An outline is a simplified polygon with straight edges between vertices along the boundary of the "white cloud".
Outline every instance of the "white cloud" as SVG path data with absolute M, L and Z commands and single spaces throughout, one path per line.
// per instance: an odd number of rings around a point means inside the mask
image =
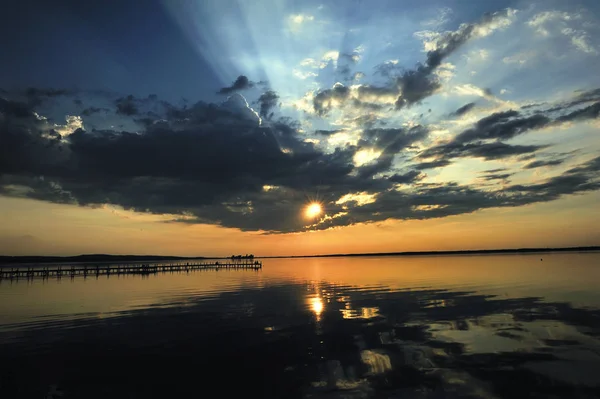
M 488 91 L 477 86 L 472 84 L 462 84 L 454 87 L 454 92 L 459 95 L 474 96 L 479 96 L 487 100 L 504 106 L 511 107 L 517 107 L 518 105 L 513 102 L 504 100 L 497 97 L 492 94 Z
M 477 24 L 473 31 L 473 36 L 481 38 L 485 37 L 497 30 L 501 30 L 506 28 L 511 25 L 514 21 L 516 17 L 518 10 L 512 9 L 508 9 L 505 17 L 498 17 L 494 18 L 493 22 L 488 23 L 484 24 Z
M 445 7 L 438 9 L 438 15 L 431 19 L 421 22 L 421 25 L 427 27 L 431 27 L 439 29 L 449 21 L 451 16 L 453 12 L 451 8 Z
M 511 56 L 507 56 L 503 58 L 503 62 L 506 64 L 516 64 L 523 65 L 531 61 L 536 57 L 537 53 L 536 51 L 525 51 L 517 53 Z
M 594 27 L 587 21 L 582 21 L 583 17 L 581 13 L 573 13 L 554 11 L 547 11 L 536 14 L 533 18 L 526 23 L 534 29 L 538 35 L 548 37 L 555 35 L 562 35 L 568 38 L 574 47 L 580 51 L 589 54 L 598 54 L 598 50 L 590 43 L 590 36 L 586 30 L 576 28 Z M 572 25 L 579 24 L 574 28 Z
M 353 157 L 354 165 L 358 167 L 369 163 L 377 159 L 381 155 L 381 151 L 376 151 L 370 148 L 369 149 L 365 149 L 357 151 Z
M 293 14 L 288 16 L 287 21 L 289 30 L 295 34 L 299 33 L 306 24 L 314 21 L 315 20 L 314 16 L 307 14 Z
M 340 132 L 330 136 L 327 141 L 330 146 L 334 147 L 342 145 L 357 145 L 360 135 L 356 133 L 348 132 Z
M 322 56 L 320 65 L 318 66 L 322 69 L 326 67 L 330 62 L 334 62 L 335 63 L 338 61 L 339 57 L 339 52 L 334 50 L 330 50 L 332 51 L 328 51 Z
M 435 75 L 439 77 L 443 82 L 447 82 L 452 79 L 455 75 L 455 71 L 456 67 L 452 64 L 447 62 L 446 63 L 442 63 L 435 71 Z
M 350 202 L 355 202 L 357 206 L 361 206 L 375 202 L 377 198 L 377 194 L 369 194 L 365 192 L 359 192 L 361 193 L 347 194 L 339 198 L 336 202 L 337 205 L 341 205 Z
M 306 22 L 312 21 L 314 20 L 314 16 L 306 14 L 294 14 L 289 16 L 289 21 L 294 24 L 298 25 L 302 24 Z
M 353 52 L 355 53 L 362 54 L 365 50 L 365 46 L 361 44 L 362 45 L 357 46 L 354 50 Z
M 437 44 L 439 39 L 442 35 L 441 33 L 428 30 L 418 31 L 412 35 L 423 42 L 423 51 L 427 52 L 437 50 Z
M 532 19 L 527 22 L 528 25 L 536 29 L 537 33 L 544 36 L 547 36 L 551 33 L 544 27 L 548 22 L 561 21 L 569 21 L 576 20 L 581 18 L 581 14 L 571 14 L 567 12 L 551 11 L 545 11 L 535 15 Z
M 362 72 L 357 72 L 353 75 L 353 79 L 356 83 L 357 82 L 365 77 L 365 74 Z
M 307 67 L 315 67 L 315 69 L 318 65 L 318 63 L 315 59 L 311 58 L 306 58 L 300 62 L 300 66 Z
M 83 127 L 83 121 L 80 116 L 66 115 L 66 125 L 54 125 L 54 130 L 58 133 L 63 137 L 65 137 L 71 134 L 76 130 Z
M 311 77 L 315 77 L 319 75 L 318 74 L 310 71 L 304 72 L 298 69 L 293 69 L 292 73 L 293 73 L 294 76 L 300 79 L 304 80 Z
M 591 54 L 598 54 L 598 50 L 597 50 L 589 43 L 587 34 L 585 32 L 581 33 L 577 32 L 571 36 L 571 41 L 574 46 L 580 50 L 586 53 Z
M 478 49 L 470 51 L 466 54 L 461 55 L 467 62 L 471 62 L 471 63 L 484 61 L 488 60 L 490 55 L 490 51 L 486 49 Z
M 505 16 L 500 17 L 496 16 L 491 22 L 473 25 L 473 30 L 470 37 L 477 38 L 483 38 L 490 35 L 497 30 L 503 30 L 512 24 L 516 17 L 518 11 L 514 9 L 508 9 Z M 413 36 L 419 39 L 423 42 L 423 49 L 425 52 L 434 51 L 437 49 L 441 38 L 444 37 L 444 33 L 430 30 L 424 30 L 413 33 Z M 470 24 L 461 24 L 458 30 L 458 32 L 467 30 L 470 26 Z

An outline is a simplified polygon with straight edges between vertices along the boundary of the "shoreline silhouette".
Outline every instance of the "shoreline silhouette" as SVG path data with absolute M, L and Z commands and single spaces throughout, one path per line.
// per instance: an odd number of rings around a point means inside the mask
M 564 252 L 589 252 L 600 251 L 600 246 L 585 246 L 583 247 L 534 248 L 493 249 L 473 250 L 433 251 L 413 251 L 391 252 L 367 253 L 348 253 L 326 254 L 300 255 L 258 256 L 254 258 L 271 259 L 296 258 L 337 257 L 401 256 L 470 255 L 503 254 L 518 254 Z M 0 264 L 52 263 L 59 262 L 77 263 L 78 262 L 131 262 L 154 261 L 164 261 L 169 260 L 180 261 L 194 259 L 230 259 L 230 257 L 184 256 L 136 255 L 86 254 L 73 256 L 0 256 Z

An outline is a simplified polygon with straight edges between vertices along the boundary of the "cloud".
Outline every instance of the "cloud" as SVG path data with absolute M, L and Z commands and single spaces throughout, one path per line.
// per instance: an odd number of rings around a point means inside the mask
M 136 105 L 134 96 L 130 95 L 123 98 L 116 99 L 115 103 L 117 107 L 117 113 L 128 116 L 137 115 L 139 111 L 137 105 Z
M 223 95 L 234 93 L 234 92 L 248 89 L 254 87 L 254 83 L 249 80 L 246 76 L 240 75 L 232 84 L 231 86 L 222 88 L 216 94 L 225 94 Z
M 563 159 L 554 159 L 550 160 L 540 160 L 534 161 L 529 163 L 524 166 L 524 169 L 531 169 L 548 166 L 555 166 L 563 164 L 565 160 Z
M 481 178 L 487 181 L 499 180 L 506 181 L 509 177 L 513 175 L 515 173 L 503 173 L 501 174 L 484 174 Z
M 454 142 L 464 143 L 478 140 L 493 139 L 506 140 L 528 131 L 541 128 L 547 126 L 551 120 L 544 115 L 538 114 L 527 117 L 520 117 L 519 112 L 512 110 L 495 113 L 478 121 L 473 128 L 466 130 L 454 138 Z
M 582 28 L 587 24 L 581 22 L 585 20 L 584 14 L 578 13 L 572 13 L 561 11 L 552 10 L 541 12 L 533 16 L 527 23 L 538 35 L 543 37 L 562 36 L 569 39 L 573 47 L 582 52 L 588 54 L 597 55 L 598 51 L 593 44 L 590 43 L 590 35 L 587 30 Z
M 423 175 L 420 171 L 416 170 L 412 170 L 403 174 L 395 174 L 389 177 L 388 176 L 388 180 L 394 183 L 399 184 L 411 184 L 421 179 Z
M 2 194 L 84 206 L 115 205 L 142 212 L 175 215 L 180 223 L 207 223 L 247 230 L 275 233 L 302 231 L 309 228 L 299 215 L 306 202 L 305 193 L 318 192 L 330 216 L 317 221 L 311 230 L 389 219 L 420 219 L 468 213 L 491 207 L 516 206 L 555 199 L 561 196 L 599 189 L 600 157 L 573 167 L 562 175 L 529 185 L 506 185 L 499 191 L 448 182 L 441 184 L 424 183 L 420 170 L 448 165 L 454 157 L 467 156 L 495 159 L 534 152 L 543 146 L 510 145 L 503 143 L 460 143 L 432 147 L 425 151 L 439 159 L 421 162 L 423 153 L 412 163 L 402 165 L 404 173 L 396 172 L 395 159 L 430 136 L 427 127 L 365 129 L 357 146 L 348 146 L 325 153 L 299 133 L 293 120 L 279 119 L 264 127 L 242 96 L 235 94 L 221 105 L 199 102 L 188 107 L 164 106 L 164 112 L 137 132 L 105 130 L 87 131 L 80 127 L 64 138 L 47 119 L 42 118 L 26 104 L 7 100 L 0 101 L 0 142 L 0 190 Z M 372 148 L 379 156 L 358 168 L 353 162 L 358 150 Z M 339 203 L 340 199 L 358 193 L 374 201 L 354 201 Z M 505 179 L 512 172 L 489 171 L 486 180 Z M 495 115 L 488 123 L 503 123 L 505 118 Z M 397 185 L 410 185 L 408 190 L 399 189 Z M 319 132 L 326 136 L 333 132 Z
M 419 170 L 434 169 L 444 167 L 450 165 L 452 162 L 448 159 L 439 159 L 437 160 L 425 162 L 421 162 L 414 166 L 415 168 Z
M 559 122 L 580 121 L 590 119 L 594 119 L 600 117 L 600 101 L 593 104 L 584 108 L 573 111 L 565 115 L 558 117 L 557 120 Z
M 80 112 L 84 116 L 90 116 L 94 114 L 102 112 L 107 113 L 110 111 L 106 108 L 102 108 L 96 107 L 91 106 L 91 107 L 86 108 Z
M 461 116 L 467 113 L 475 107 L 475 103 L 468 103 L 463 106 L 459 108 L 451 114 L 453 115 L 451 116 Z
M 20 91 L 18 98 L 0 99 L 0 194 L 84 206 L 112 205 L 142 212 L 168 215 L 169 222 L 212 224 L 244 230 L 272 233 L 296 232 L 392 219 L 424 219 L 471 213 L 480 209 L 520 206 L 599 189 L 598 158 L 578 164 L 564 153 L 547 154 L 541 150 L 561 143 L 544 142 L 548 135 L 526 136 L 532 132 L 551 127 L 566 127 L 600 117 L 600 89 L 576 92 L 569 99 L 555 100 L 549 98 L 527 105 L 519 102 L 517 84 L 507 86 L 500 75 L 485 79 L 496 91 L 505 86 L 512 90 L 514 103 L 495 97 L 491 91 L 462 79 L 458 61 L 454 86 L 446 81 L 455 74 L 450 58 L 464 45 L 511 25 L 515 14 L 511 9 L 488 15 L 473 23 L 463 24 L 453 31 L 420 33 L 426 47 L 421 62 L 407 70 L 401 67 L 405 53 L 376 67 L 374 56 L 344 45 L 339 52 L 324 46 L 321 53 L 296 65 L 300 73 L 319 73 L 319 82 L 329 82 L 321 90 L 310 90 L 301 101 L 294 101 L 289 91 L 276 92 L 269 84 L 255 84 L 243 75 L 218 92 L 227 96 L 223 102 L 172 104 L 155 96 L 142 97 L 103 94 L 101 101 L 87 92 L 37 89 L 29 96 Z M 509 165 L 505 168 L 490 167 L 484 172 L 458 177 L 463 183 L 448 181 L 448 175 L 433 170 L 455 165 L 450 174 L 471 165 L 465 158 Z M 518 167 L 529 170 L 545 166 L 567 165 L 553 170 L 558 176 L 525 184 L 509 182 Z M 318 195 L 327 213 L 320 219 L 308 222 L 300 216 L 308 196 Z M 297 106 L 302 121 L 285 116 L 288 103 Z M 429 112 L 409 108 L 437 93 L 425 107 Z M 304 25 L 311 19 L 293 17 L 289 24 Z M 461 95 L 483 97 L 476 103 L 461 100 Z M 357 64 L 373 74 L 353 73 Z M 331 119 L 314 118 L 339 109 Z M 239 91 L 254 87 L 262 89 L 248 91 L 248 101 Z M 518 54 L 519 48 L 512 53 L 490 52 L 495 56 Z M 77 105 L 61 98 L 71 96 L 78 100 Z M 72 109 L 54 109 L 66 102 Z M 533 180 L 543 174 L 528 172 Z M 14 95 L 3 90 L 2 96 Z
M 524 65 L 532 60 L 536 57 L 538 52 L 529 50 L 531 51 L 525 51 L 509 56 L 507 56 L 502 59 L 503 63 L 508 64 L 513 64 Z
M 548 146 L 540 145 L 512 145 L 500 142 L 484 143 L 480 142 L 464 144 L 455 142 L 447 144 L 431 147 L 419 154 L 419 158 L 424 159 L 436 157 L 441 164 L 445 161 L 455 158 L 463 158 L 467 157 L 478 158 L 482 158 L 486 160 L 495 160 L 533 153 Z
M 350 94 L 350 89 L 342 84 L 338 82 L 330 89 L 323 90 L 317 93 L 313 99 L 313 103 L 314 111 L 319 115 L 324 115 L 328 113 L 336 104 L 340 104 L 345 102 L 349 98 Z
M 309 22 L 314 20 L 314 16 L 307 14 L 294 14 L 289 16 L 289 21 L 294 24 L 300 25 L 306 22 Z
M 271 111 L 276 107 L 278 103 L 279 97 L 276 92 L 272 91 L 273 90 L 269 90 L 259 96 L 258 102 L 260 107 L 259 112 L 260 116 L 267 119 L 271 119 L 273 114 Z
M 386 172 L 392 168 L 394 161 L 396 155 L 413 144 L 426 138 L 428 134 L 428 130 L 421 126 L 416 126 L 410 129 L 394 128 L 377 128 L 365 129 L 359 144 L 359 148 L 366 148 L 373 155 L 374 161 L 362 166 L 358 165 L 357 173 L 360 178 L 370 178 L 380 173 Z
M 459 30 L 430 35 L 431 40 L 424 63 L 418 64 L 416 68 L 408 70 L 402 72 L 396 61 L 390 61 L 376 66 L 376 73 L 389 78 L 389 83 L 385 86 L 362 85 L 358 91 L 356 99 L 362 103 L 363 97 L 367 95 L 371 98 L 370 102 L 376 99 L 381 102 L 388 102 L 390 96 L 394 98 L 395 109 L 401 109 L 420 102 L 438 91 L 442 85 L 439 74 L 435 73 L 445 59 L 456 51 L 470 39 L 484 37 L 496 30 L 505 28 L 513 21 L 516 11 L 509 9 L 484 15 L 478 22 L 460 25 Z M 346 86 L 339 86 L 319 91 L 314 98 L 314 111 L 321 116 L 325 116 L 334 106 L 342 106 L 350 96 L 350 91 Z

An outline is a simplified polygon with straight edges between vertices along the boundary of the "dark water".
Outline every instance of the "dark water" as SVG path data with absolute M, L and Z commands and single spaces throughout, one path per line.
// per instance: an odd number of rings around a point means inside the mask
M 557 398 L 600 398 L 600 253 L 577 254 L 266 260 L 262 271 L 202 271 L 144 277 L 132 276 L 0 282 L 0 398 L 7 398 L 79 398 L 431 398 Z

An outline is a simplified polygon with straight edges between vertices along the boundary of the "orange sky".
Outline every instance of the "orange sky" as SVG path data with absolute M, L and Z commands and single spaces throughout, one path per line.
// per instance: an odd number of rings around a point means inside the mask
M 358 225 L 323 231 L 291 234 L 263 234 L 207 225 L 191 225 L 165 222 L 165 217 L 129 212 L 108 207 L 95 209 L 66 205 L 60 205 L 26 199 L 0 197 L 0 255 L 74 255 L 84 253 L 145 254 L 193 256 L 225 256 L 235 253 L 253 253 L 257 256 L 436 250 L 487 249 L 495 248 L 584 246 L 600 245 L 600 212 L 590 212 L 600 201 L 600 191 L 583 195 L 567 197 L 553 202 L 514 208 L 484 210 L 472 214 L 425 220 L 398 221 L 393 220 L 365 225 Z M 289 212 L 303 212 L 300 208 Z

